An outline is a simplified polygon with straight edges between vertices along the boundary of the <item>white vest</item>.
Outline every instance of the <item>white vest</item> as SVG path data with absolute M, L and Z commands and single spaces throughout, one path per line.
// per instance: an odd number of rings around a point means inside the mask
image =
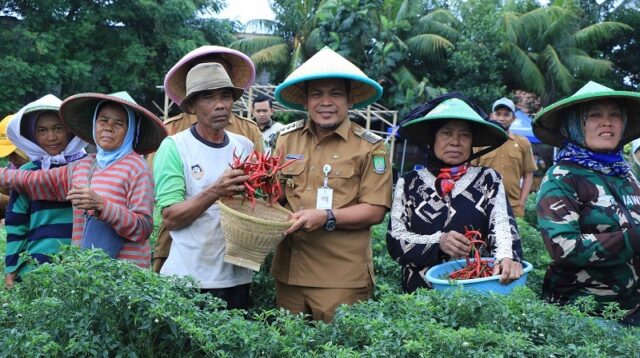
M 230 264 L 224 262 L 225 245 L 220 223 L 220 212 L 218 204 L 213 204 L 198 218 L 191 225 L 170 232 L 173 239 L 169 255 L 160 272 L 167 275 L 190 276 L 197 280 L 202 288 L 226 288 L 248 283 L 252 281 L 252 270 Z M 253 144 L 246 137 L 225 131 L 230 141 L 227 145 L 221 148 L 213 148 L 201 142 L 193 136 L 190 128 L 172 136 L 183 164 L 186 189 L 186 200 L 199 193 L 205 188 L 214 183 L 229 166 L 232 161 L 234 152 L 246 158 L 253 150 Z

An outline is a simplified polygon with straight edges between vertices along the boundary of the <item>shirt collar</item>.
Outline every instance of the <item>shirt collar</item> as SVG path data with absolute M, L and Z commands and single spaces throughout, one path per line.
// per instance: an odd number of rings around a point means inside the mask
M 346 141 L 348 138 L 349 133 L 351 126 L 351 122 L 349 118 L 347 118 L 334 130 L 334 134 L 336 134 Z M 305 125 L 303 129 L 303 132 L 309 131 L 308 132 L 312 133 L 311 128 L 313 122 L 310 118 L 306 120 Z

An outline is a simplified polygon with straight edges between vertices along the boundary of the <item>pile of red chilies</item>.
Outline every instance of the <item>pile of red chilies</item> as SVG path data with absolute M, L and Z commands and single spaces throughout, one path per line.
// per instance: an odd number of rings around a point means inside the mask
M 481 240 L 481 233 L 476 230 L 469 230 L 465 227 L 465 235 L 471 242 L 471 246 L 469 254 L 465 256 L 466 260 L 467 266 L 461 269 L 452 272 L 449 276 L 450 279 L 458 280 L 462 280 L 480 278 L 489 277 L 493 275 L 493 267 L 488 265 L 492 260 L 481 259 L 480 248 L 487 244 Z M 473 255 L 473 261 L 469 258 Z
M 276 173 L 295 161 L 295 159 L 279 165 L 282 155 L 276 157 L 269 154 L 253 151 L 244 161 L 241 155 L 236 155 L 234 152 L 233 161 L 230 165 L 232 169 L 242 169 L 246 175 L 249 175 L 249 179 L 243 183 L 245 187 L 242 196 L 250 201 L 255 209 L 256 198 L 260 198 L 266 201 L 271 205 L 277 201 L 283 191 L 280 182 L 277 177 Z

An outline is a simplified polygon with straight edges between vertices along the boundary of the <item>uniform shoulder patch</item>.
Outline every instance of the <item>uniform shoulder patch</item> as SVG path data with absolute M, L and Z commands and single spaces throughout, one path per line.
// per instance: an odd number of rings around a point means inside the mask
M 304 120 L 300 120 L 288 124 L 283 127 L 280 132 L 280 136 L 296 130 L 303 128 L 305 124 L 305 120 L 303 119 Z
M 353 126 L 352 129 L 355 135 L 356 135 L 362 138 L 370 143 L 375 144 L 383 140 L 383 138 L 359 126 Z

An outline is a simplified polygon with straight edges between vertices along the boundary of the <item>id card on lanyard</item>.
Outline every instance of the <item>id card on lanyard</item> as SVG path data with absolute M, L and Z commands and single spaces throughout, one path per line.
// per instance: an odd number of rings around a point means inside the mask
M 331 171 L 331 167 L 328 163 L 323 166 L 324 181 L 322 187 L 318 188 L 317 194 L 317 198 L 316 209 L 332 209 L 333 193 L 333 189 L 328 186 L 328 175 Z

